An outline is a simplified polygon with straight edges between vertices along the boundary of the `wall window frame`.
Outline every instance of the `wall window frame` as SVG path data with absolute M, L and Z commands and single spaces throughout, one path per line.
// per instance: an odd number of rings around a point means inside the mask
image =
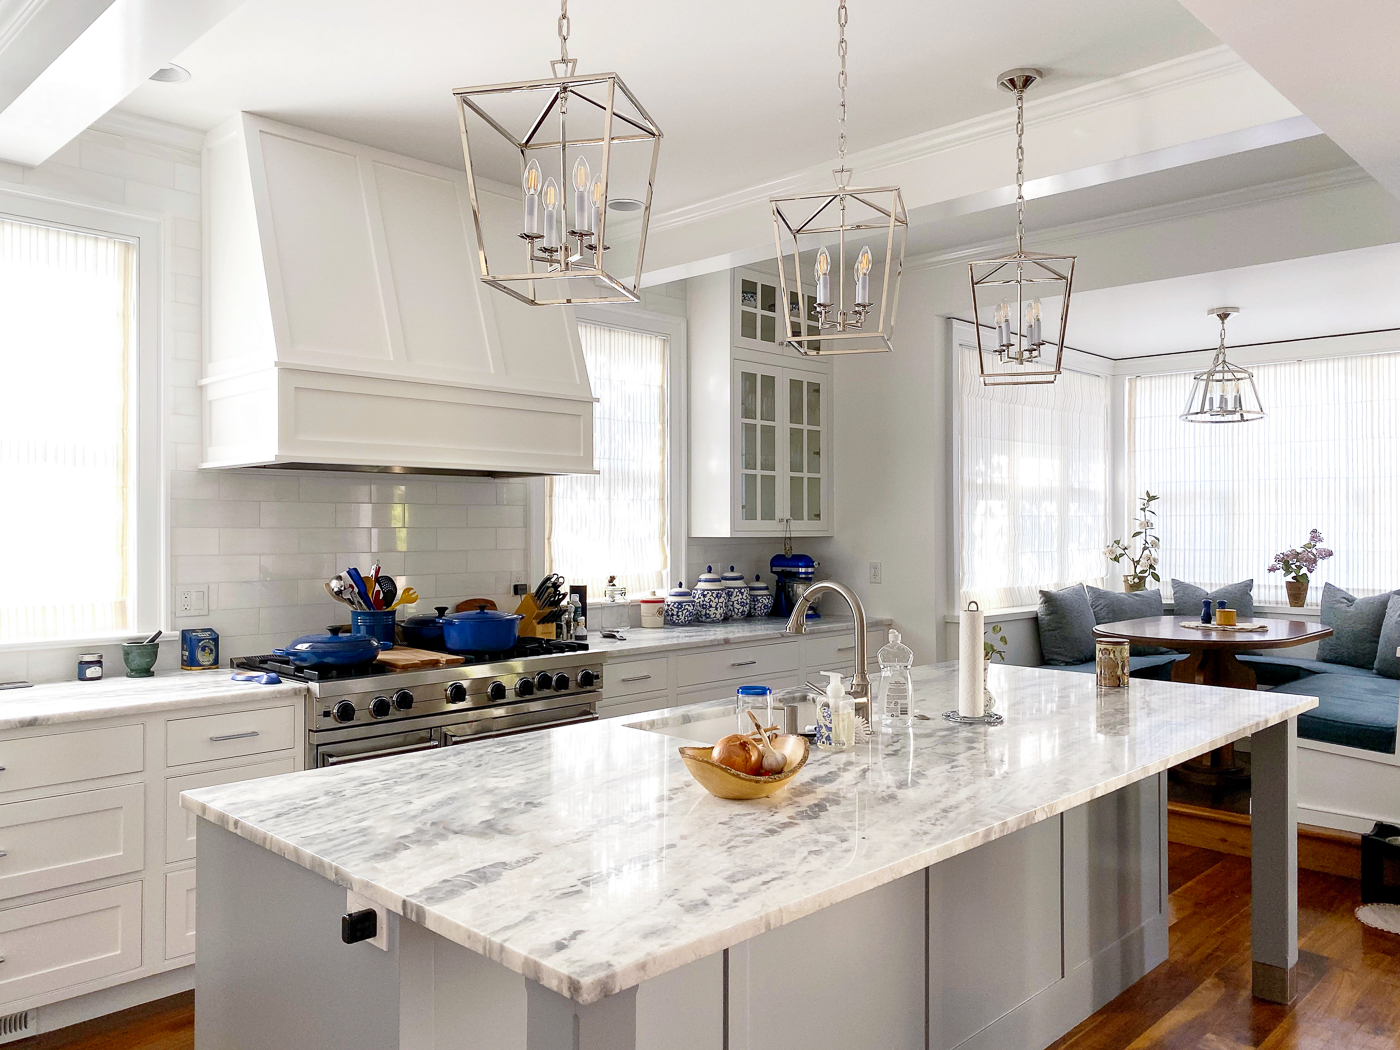
M 678 579 L 685 573 L 688 550 L 689 447 L 687 441 L 688 372 L 687 321 L 684 317 L 648 310 L 636 303 L 573 307 L 578 322 L 661 336 L 667 340 L 667 386 L 666 465 L 667 512 L 666 533 L 670 574 Z M 535 479 L 530 488 L 530 535 L 529 578 L 537 582 L 547 572 L 547 486 L 544 479 Z
M 83 234 L 122 239 L 133 244 L 135 252 L 130 390 L 132 406 L 129 473 L 133 540 L 131 582 L 132 622 L 127 630 L 113 634 L 0 642 L 0 651 L 38 650 L 113 643 L 168 626 L 170 605 L 168 590 L 168 484 L 163 443 L 165 406 L 163 289 L 165 224 L 160 220 L 97 204 L 71 202 L 9 188 L 0 189 L 0 216 L 14 221 L 60 228 Z

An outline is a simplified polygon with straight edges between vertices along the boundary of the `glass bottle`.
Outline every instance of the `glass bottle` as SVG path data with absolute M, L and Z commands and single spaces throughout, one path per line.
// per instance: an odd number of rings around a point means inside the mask
M 881 727 L 885 729 L 907 728 L 913 725 L 912 684 L 909 670 L 912 666 L 914 657 L 911 649 L 902 643 L 900 632 L 891 629 L 888 644 L 881 648 L 877 655 L 880 667 L 877 689 Z

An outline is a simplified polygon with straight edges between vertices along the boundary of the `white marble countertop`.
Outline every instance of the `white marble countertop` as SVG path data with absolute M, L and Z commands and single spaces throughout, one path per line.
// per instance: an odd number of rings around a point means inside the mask
M 708 712 L 685 707 L 639 722 L 606 720 L 423 753 L 196 790 L 181 796 L 185 808 L 575 1000 L 586 1004 L 1101 796 L 1317 705 L 1311 697 L 1135 680 L 1126 691 L 1099 692 L 1091 675 L 1007 666 L 992 667 L 988 682 L 1008 720 L 999 728 L 951 726 L 938 715 L 956 705 L 956 665 L 915 668 L 915 709 L 934 717 L 876 745 L 837 755 L 815 751 L 803 772 L 773 798 L 752 803 L 711 798 L 686 772 L 677 753 L 678 740 L 634 725 L 679 726 Z M 710 703 L 714 715 L 733 708 Z
M 127 678 L 123 672 L 95 681 L 40 684 L 29 688 L 0 691 L 0 731 L 123 715 L 134 715 L 169 709 L 284 698 L 300 700 L 306 696 L 306 686 L 293 682 L 270 686 L 232 681 L 228 668 L 214 670 L 159 672 L 151 678 Z
M 713 624 L 659 628 L 629 628 L 624 630 L 625 640 L 605 638 L 595 631 L 589 631 L 588 643 L 590 651 L 604 653 L 614 660 L 658 652 L 725 645 L 767 642 L 792 638 L 785 631 L 786 620 L 774 616 Z M 807 635 L 817 635 L 853 632 L 853 620 L 849 617 L 825 616 L 818 620 L 808 621 Z M 893 622 L 887 617 L 872 617 L 867 619 L 867 629 L 887 629 Z

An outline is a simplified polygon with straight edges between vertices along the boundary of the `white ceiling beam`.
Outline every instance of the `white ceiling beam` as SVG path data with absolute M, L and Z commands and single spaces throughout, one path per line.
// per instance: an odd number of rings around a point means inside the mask
M 45 161 L 243 2 L 240 0 L 47 0 L 33 0 L 29 16 L 9 20 L 13 32 L 0 53 L 0 66 L 12 50 L 26 58 L 5 74 L 9 79 L 0 86 L 0 160 L 32 167 Z M 70 17 L 60 18 L 47 8 L 62 8 Z
M 1066 92 L 1027 98 L 1028 190 L 1043 197 L 1318 134 L 1318 129 L 1262 77 L 1225 47 L 1218 47 Z M 921 222 L 1003 206 L 1014 198 L 1014 109 L 1007 109 L 850 156 L 857 185 L 900 185 L 912 221 Z M 804 170 L 780 180 L 654 217 L 648 236 L 646 285 L 653 285 L 774 257 L 769 196 L 831 186 L 831 164 Z
M 1389 192 L 1400 199 L 1400 107 L 1391 70 L 1400 33 L 1400 5 L 1391 0 L 1349 0 L 1342 4 L 1302 0 L 1275 0 L 1263 5 L 1254 0 L 1181 0 L 1185 7 L 1300 109 Z
M 0 0 L 0 110 L 6 108 L 112 4 L 113 0 Z

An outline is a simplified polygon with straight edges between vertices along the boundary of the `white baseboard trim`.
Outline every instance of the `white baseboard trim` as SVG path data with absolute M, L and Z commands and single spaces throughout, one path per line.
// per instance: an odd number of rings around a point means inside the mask
M 174 969 L 43 1006 L 37 1008 L 38 1020 L 36 1031 L 41 1033 L 53 1031 L 194 988 L 194 964 Z

